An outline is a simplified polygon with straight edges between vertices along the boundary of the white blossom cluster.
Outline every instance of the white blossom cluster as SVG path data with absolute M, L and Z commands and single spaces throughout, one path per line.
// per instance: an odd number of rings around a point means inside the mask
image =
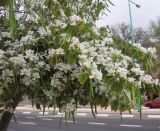
M 77 79 L 80 73 L 85 69 L 89 74 L 89 78 L 98 82 L 102 81 L 104 76 L 111 76 L 124 79 L 128 82 L 132 83 L 141 89 L 142 83 L 150 84 L 159 85 L 159 80 L 153 80 L 151 76 L 146 74 L 141 68 L 140 64 L 133 63 L 133 67 L 129 70 L 129 63 L 133 62 L 133 59 L 127 56 L 123 55 L 121 51 L 110 46 L 108 46 L 112 43 L 112 39 L 107 37 L 102 40 L 90 41 L 86 41 L 80 42 L 79 38 L 74 36 L 75 37 L 71 37 L 66 41 L 70 44 L 68 50 L 72 52 L 78 49 L 80 53 L 78 57 L 78 61 L 79 65 L 71 65 L 67 63 L 63 62 L 63 60 L 57 61 L 52 68 L 48 63 L 49 58 L 54 56 L 58 60 L 60 55 L 62 58 L 66 55 L 65 51 L 62 47 L 56 48 L 48 48 L 43 54 L 43 55 L 31 49 L 26 49 L 23 51 L 23 47 L 30 45 L 35 45 L 38 40 L 35 36 L 35 33 L 32 31 L 28 31 L 27 35 L 22 37 L 20 40 L 16 40 L 11 43 L 11 47 L 6 51 L 0 49 L 0 57 L 1 61 L 0 65 L 2 65 L 0 68 L 3 74 L 2 75 L 4 81 L 7 75 L 7 81 L 11 83 L 14 73 L 12 69 L 5 69 L 5 65 L 9 65 L 11 61 L 11 63 L 19 68 L 18 72 L 21 77 L 21 83 L 28 87 L 36 83 L 39 78 L 40 80 L 40 73 L 43 69 L 43 71 L 51 71 L 51 69 L 56 70 L 55 74 L 51 75 L 51 80 L 50 85 L 56 88 L 60 91 L 64 91 L 67 81 L 66 73 L 70 72 L 73 80 Z M 37 30 L 41 37 L 50 36 L 52 32 L 48 26 L 46 31 L 42 26 Z M 9 52 L 10 58 L 6 61 L 4 59 Z M 147 52 L 155 52 L 150 47 Z M 6 33 L 2 33 L 2 38 L 7 35 L 9 37 Z M 101 91 L 105 91 L 103 86 L 101 86 Z M 63 40 L 66 36 L 66 33 L 62 38 Z M 16 50 L 23 52 L 23 53 L 16 52 Z M 6 46 L 9 43 L 5 42 Z M 42 59 L 42 55 L 44 58 L 46 59 Z M 152 55 L 153 53 L 149 53 Z M 49 25 L 52 26 L 54 25 Z
M 50 56 L 55 55 L 64 55 L 65 54 L 64 49 L 60 48 L 56 49 L 50 49 L 49 52 Z
M 76 50 L 74 49 L 79 48 L 79 46 L 80 42 L 78 38 L 74 37 L 71 39 L 71 44 L 69 46 L 69 50 Z
M 37 42 L 37 39 L 35 37 L 34 34 L 33 34 L 34 32 L 33 31 L 28 31 L 28 34 L 20 39 L 21 39 L 18 45 L 18 43 L 15 43 L 18 47 L 22 47 L 23 45 L 30 45 L 30 44 L 35 44 Z M 18 46 L 19 45 L 19 46 Z
M 6 83 L 11 84 L 15 82 L 15 81 L 13 78 L 18 76 L 19 78 L 19 84 L 23 87 L 28 87 L 32 86 L 36 84 L 40 78 L 40 74 L 39 74 L 41 70 L 39 69 L 43 67 L 44 70 L 49 70 L 50 66 L 49 68 L 47 65 L 41 58 L 42 55 L 35 53 L 35 51 L 30 49 L 28 49 L 24 50 L 25 46 L 29 39 L 31 43 L 29 43 L 33 45 L 35 44 L 35 40 L 32 38 L 34 37 L 33 32 L 32 32 L 23 37 L 19 40 L 18 39 L 12 42 L 11 43 L 11 44 L 7 50 L 0 50 L 0 73 L 2 74 L 0 78 L 1 82 L 1 86 L 3 87 L 4 86 L 2 83 Z M 46 64 L 46 65 L 44 68 L 43 66 Z M 26 40 L 23 39 L 26 38 Z M 4 43 L 6 44 L 5 41 Z M 4 46 L 5 48 L 5 45 Z
M 51 34 L 51 30 L 47 29 L 49 28 L 47 26 L 46 29 L 43 27 L 39 27 L 38 32 L 39 33 L 41 37 L 50 36 Z
M 81 97 L 86 88 L 94 88 L 97 93 L 103 94 L 112 90 L 112 89 L 107 90 L 105 86 L 105 78 L 113 77 L 120 82 L 123 80 L 127 83 L 135 85 L 138 89 L 142 88 L 143 84 L 160 86 L 158 79 L 154 79 L 143 71 L 140 65 L 134 61 L 131 57 L 124 55 L 121 50 L 114 48 L 112 38 L 108 37 L 104 38 L 101 36 L 100 29 L 95 26 L 92 22 L 97 19 L 96 12 L 91 10 L 97 4 L 101 2 L 105 7 L 106 3 L 106 0 L 98 0 L 100 1 L 93 0 L 89 6 L 85 5 L 86 0 L 79 0 L 82 4 L 75 2 L 71 3 L 68 1 L 68 7 L 72 13 L 67 12 L 59 0 L 52 0 L 53 4 L 56 7 L 50 16 L 48 11 L 47 6 L 43 6 L 46 1 L 42 0 L 34 0 L 32 1 L 26 0 L 28 8 L 26 10 L 26 6 L 23 2 L 22 6 L 26 12 L 26 19 L 28 26 L 33 25 L 30 27 L 25 27 L 23 22 L 20 27 L 24 27 L 19 32 L 23 34 L 17 38 L 12 38 L 9 32 L 0 32 L 0 44 L 2 45 L 2 49 L 0 49 L 0 89 L 13 86 L 20 86 L 27 89 L 37 89 L 36 93 L 40 90 L 46 93 L 48 98 L 50 99 L 63 96 L 60 95 L 67 95 L 68 92 L 64 92 L 69 88 L 71 88 L 73 92 L 69 92 L 71 96 L 78 95 Z M 64 110 L 75 111 L 75 100 L 73 99 L 68 100 L 67 102 L 62 98 L 61 104 L 63 103 Z M 135 48 L 145 54 L 148 54 L 154 58 L 156 51 L 154 48 L 145 49 L 138 44 L 134 44 Z M 80 16 L 80 10 L 84 5 L 88 13 L 86 16 L 82 13 Z M 79 86 L 82 91 L 80 95 L 78 90 Z M 41 12 L 43 8 L 47 12 Z M 7 40 L 3 39 L 7 36 Z M 39 8 L 40 6 L 40 10 L 36 10 Z M 55 12 L 59 15 L 54 14 Z M 115 96 L 112 97 L 116 99 Z M 92 15 L 89 13 L 92 12 Z M 84 76 L 84 78 L 80 78 Z
M 153 58 L 156 58 L 156 48 L 154 47 L 145 48 L 140 45 L 142 44 L 137 43 L 132 45 L 135 47 L 140 51 L 146 54 L 150 54 Z
M 135 85 L 139 88 L 142 88 L 142 82 L 147 84 L 154 85 L 159 85 L 158 79 L 154 80 L 151 76 L 146 74 L 145 71 L 142 70 L 140 65 L 136 63 L 133 63 L 133 59 L 127 56 L 123 55 L 121 51 L 117 49 L 107 46 L 108 41 L 107 43 L 106 38 L 105 41 L 97 43 L 94 47 L 93 45 L 93 41 L 88 42 L 84 42 L 80 44 L 81 53 L 79 56 L 81 66 L 90 70 L 90 77 L 91 79 L 102 80 L 103 76 L 107 75 L 108 76 L 114 76 L 122 78 L 129 82 L 134 84 Z M 131 63 L 133 64 L 133 68 L 130 69 L 129 67 L 129 63 Z M 101 70 L 101 69 L 105 70 L 106 74 L 102 73 Z M 136 77 L 139 76 L 138 78 Z

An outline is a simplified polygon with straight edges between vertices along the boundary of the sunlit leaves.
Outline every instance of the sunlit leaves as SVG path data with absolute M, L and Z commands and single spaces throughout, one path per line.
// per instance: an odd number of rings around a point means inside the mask
M 87 72 L 82 72 L 78 77 L 78 81 L 82 84 L 84 84 L 87 80 L 89 77 Z
M 15 12 L 14 11 L 14 1 L 13 0 L 9 0 L 9 14 L 10 28 L 10 32 L 12 36 L 15 29 L 16 25 L 15 13 L 14 15 Z

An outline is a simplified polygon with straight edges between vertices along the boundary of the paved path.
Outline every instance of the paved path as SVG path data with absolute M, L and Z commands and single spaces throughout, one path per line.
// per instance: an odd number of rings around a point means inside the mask
M 13 119 L 8 130 L 9 131 L 58 131 L 106 131 L 152 131 L 156 131 L 160 130 L 160 118 L 152 118 L 146 117 L 141 120 L 139 117 L 135 117 L 137 116 L 131 117 L 125 116 L 122 122 L 118 115 L 114 115 L 110 114 L 104 116 L 102 115 L 97 116 L 95 120 L 91 115 L 77 114 L 76 116 L 76 120 L 74 124 L 72 120 L 73 119 L 67 119 L 65 122 L 65 119 L 62 114 L 57 114 L 54 116 L 47 114 L 43 115 L 39 114 L 29 114 L 25 113 L 27 114 L 16 114 L 17 122 L 16 124 Z M 61 128 L 59 128 L 60 119 L 61 121 L 62 119 Z M 67 128 L 66 126 L 67 123 Z

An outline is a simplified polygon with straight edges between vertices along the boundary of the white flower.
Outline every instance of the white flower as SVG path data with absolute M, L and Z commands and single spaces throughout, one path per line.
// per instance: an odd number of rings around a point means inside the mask
M 56 26 L 62 26 L 63 24 L 63 22 L 59 20 L 55 20 Z
M 59 63 L 55 65 L 54 69 L 57 69 L 61 71 L 67 72 L 72 70 L 72 68 L 69 64 Z
M 135 79 L 131 77 L 127 79 L 129 80 L 128 81 L 132 83 L 136 82 L 135 81 Z
M 10 46 L 11 45 L 11 41 L 9 40 L 8 40 L 4 42 L 5 44 L 5 46 Z
M 117 70 L 117 71 L 121 77 L 126 78 L 127 78 L 128 70 L 124 68 L 120 68 L 120 66 Z
M 50 71 L 50 70 L 51 66 L 50 68 L 49 64 L 45 64 L 45 70 Z
M 139 68 L 132 68 L 131 71 L 137 75 L 143 76 L 145 72 Z
M 143 47 L 138 48 L 144 53 L 147 53 L 147 49 Z
M 140 48 L 141 46 L 141 44 L 139 43 L 133 44 L 134 47 Z
M 97 65 L 94 61 L 92 64 L 92 68 L 95 69 L 97 69 Z
M 86 59 L 86 61 L 82 63 L 82 67 L 83 66 L 89 69 L 90 67 L 91 69 L 91 65 L 92 61 L 88 59 L 87 61 Z
M 7 50 L 7 52 L 6 50 L 7 54 L 11 55 L 12 56 L 17 52 L 14 50 Z
M 38 61 L 38 66 L 42 68 L 45 64 L 44 61 L 40 61 L 39 63 Z
M 23 75 L 21 76 L 25 75 L 29 77 L 31 76 L 31 73 L 30 69 L 27 69 L 25 68 L 20 70 L 20 75 Z
M 98 80 L 102 80 L 102 72 L 97 70 L 98 69 L 92 69 L 91 71 L 91 75 L 88 77 L 92 79 L 93 78 Z
M 71 25 L 74 25 L 72 26 L 76 25 L 76 21 L 81 21 L 81 17 L 78 16 L 74 14 L 74 16 L 73 14 L 70 18 L 71 22 Z
M 115 72 L 115 70 L 111 68 L 107 70 L 107 71 L 109 75 L 113 75 Z
M 5 53 L 6 52 L 0 49 L 0 58 L 2 58 Z
M 71 73 L 72 79 L 73 80 L 79 76 L 80 74 L 81 71 L 82 73 L 82 68 L 80 67 L 75 67 L 73 71 L 72 69 L 72 75 Z
M 86 61 L 87 59 L 87 55 L 78 55 L 78 58 L 82 61 Z
M 72 42 L 69 46 L 69 50 L 76 50 L 74 49 L 79 48 L 79 46 L 80 42 L 78 38 L 74 37 L 71 39 L 71 43 Z
M 51 86 L 55 86 L 55 76 L 54 76 L 52 77 L 51 78 L 51 83 L 50 84 Z
M 105 65 L 106 63 L 106 59 L 102 57 L 104 56 L 102 55 L 97 55 L 97 57 L 96 61 L 97 59 L 96 63 L 99 64 Z
M 31 61 L 38 61 L 39 59 L 37 55 L 38 54 L 34 54 L 34 51 L 30 49 L 28 50 L 26 50 L 25 53 L 25 55 L 26 53 L 25 58 L 27 58 Z
M 8 32 L 1 32 L 1 36 L 4 37 L 11 37 L 10 33 Z
M 40 78 L 40 76 L 38 72 L 34 72 L 36 73 L 33 73 L 33 76 L 34 80 Z
M 141 81 L 136 81 L 135 84 L 137 87 L 141 89 L 142 88 L 141 83 Z
M 56 50 L 54 49 L 49 49 L 49 51 L 48 49 L 49 53 L 50 58 L 52 55 L 56 54 Z
M 140 78 L 141 80 L 142 81 L 146 83 L 151 84 L 152 82 L 152 76 L 151 76 L 147 74 L 145 75 Z
M 13 76 L 13 74 L 12 70 L 9 70 L 7 69 L 2 71 L 2 75 L 3 77 L 8 76 Z
M 136 63 L 135 62 L 135 67 L 138 68 L 140 68 L 140 65 Z
M 66 28 L 67 24 L 60 20 L 55 20 L 55 24 L 50 24 L 50 26 L 57 26 L 62 28 Z M 61 14 L 64 15 L 64 14 L 65 13 Z
M 91 48 L 89 47 L 91 46 L 89 42 L 81 42 L 80 45 L 81 52 L 82 51 L 85 49 Z
M 101 93 L 106 92 L 106 87 L 104 86 L 100 86 L 100 94 L 103 94 Z
M 156 48 L 149 47 L 147 50 L 147 52 L 151 54 L 153 58 L 156 58 Z
M 94 26 L 92 26 L 92 28 L 93 32 L 97 34 L 98 36 L 99 34 L 99 33 L 98 29 Z
M 159 79 L 155 79 L 154 81 L 155 85 L 159 85 Z
M 99 54 L 98 53 L 94 51 L 93 53 L 92 51 L 90 55 L 93 57 L 95 57 Z
M 60 10 L 62 18 L 63 17 L 65 17 L 65 14 L 63 10 Z
M 122 66 L 126 68 L 128 67 L 128 62 L 126 60 L 122 60 L 121 63 Z
M 38 31 L 37 31 L 40 35 L 41 37 L 46 36 L 50 36 L 51 34 L 51 32 L 47 26 L 46 29 L 43 27 L 39 27 Z
M 58 73 L 57 71 L 55 75 L 56 79 L 63 79 L 64 75 L 63 77 L 64 73 L 62 71 L 58 71 Z
M 32 3 L 31 4 L 32 8 L 35 6 L 43 5 L 43 0 L 34 0 L 30 2 Z
M 25 66 L 26 62 L 23 55 L 21 54 L 17 55 L 19 56 L 12 57 L 11 56 L 10 61 L 21 66 Z
M 35 33 L 32 31 L 28 31 L 28 35 L 33 35 Z
M 103 42 L 105 46 L 105 44 L 109 44 L 113 43 L 113 39 L 111 37 L 108 37 L 104 38 L 102 42 Z
M 57 0 L 53 0 L 53 2 L 57 3 Z
M 146 54 L 146 53 L 150 53 L 154 58 L 156 51 L 156 49 L 152 48 L 151 47 L 147 49 L 141 46 L 141 44 L 137 43 L 132 45 L 134 46 L 142 52 Z
M 60 35 L 63 39 L 66 37 L 67 33 L 64 33 Z
M 29 43 L 29 45 L 32 44 L 34 45 L 37 41 L 35 37 L 32 35 L 27 35 L 23 37 L 22 37 L 20 41 L 20 44 L 28 45 Z
M 26 86 L 30 86 L 31 82 L 29 78 L 28 77 L 24 77 L 22 80 L 23 84 Z
M 56 49 L 56 54 L 61 55 L 65 54 L 64 51 L 65 50 L 61 48 L 57 48 L 59 49 Z

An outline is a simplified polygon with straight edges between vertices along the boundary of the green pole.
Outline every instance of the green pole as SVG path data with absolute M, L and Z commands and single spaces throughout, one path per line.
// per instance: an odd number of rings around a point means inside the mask
M 130 21 L 130 31 L 132 35 L 132 44 L 134 44 L 134 34 L 133 23 L 132 18 L 131 9 L 130 0 L 128 0 L 129 9 Z

